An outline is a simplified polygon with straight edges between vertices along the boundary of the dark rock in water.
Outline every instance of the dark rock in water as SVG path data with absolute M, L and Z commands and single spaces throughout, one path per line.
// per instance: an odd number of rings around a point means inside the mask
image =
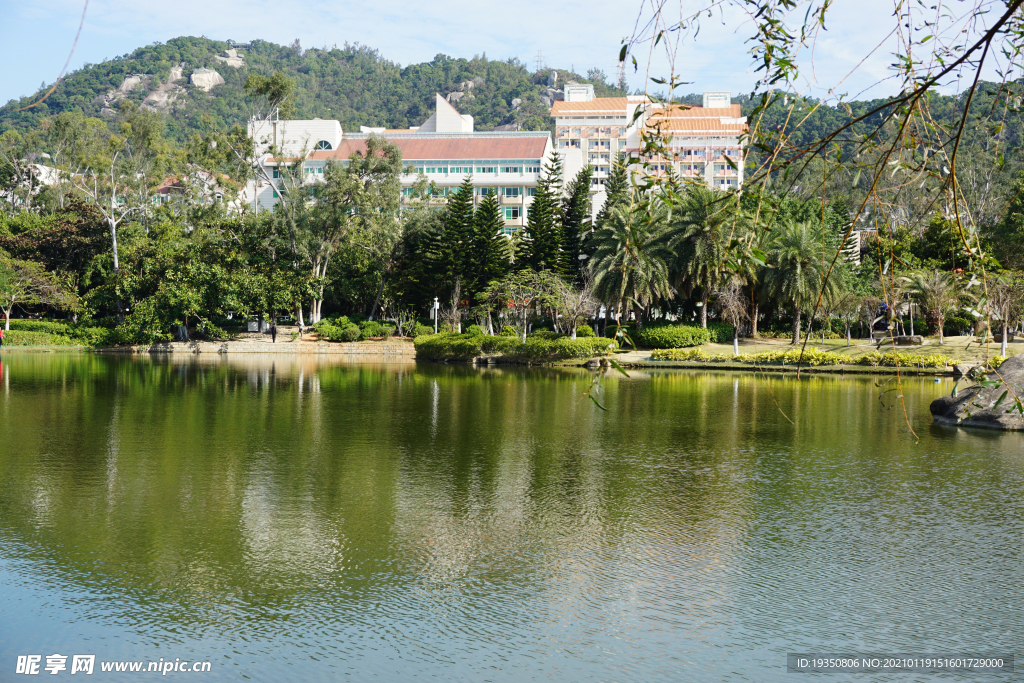
M 997 385 L 986 387 L 979 384 L 968 387 L 954 396 L 948 396 L 937 399 L 931 403 L 930 410 L 936 423 L 1003 430 L 1024 431 L 1024 417 L 1017 408 L 1014 394 L 1024 402 L 1024 353 L 1005 360 L 996 372 L 990 373 L 989 379 L 996 380 L 1003 379 Z M 1005 392 L 1005 396 L 999 406 L 995 406 Z

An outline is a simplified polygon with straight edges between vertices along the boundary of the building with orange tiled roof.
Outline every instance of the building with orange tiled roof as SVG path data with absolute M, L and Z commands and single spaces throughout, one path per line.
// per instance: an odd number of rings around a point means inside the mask
M 565 99 L 554 103 L 550 113 L 555 119 L 557 150 L 578 149 L 586 156 L 585 161 L 594 167 L 593 186 L 596 193 L 595 204 L 603 203 L 602 189 L 611 171 L 611 164 L 620 152 L 637 159 L 643 132 L 660 135 L 672 158 L 649 160 L 645 173 L 666 173 L 671 169 L 684 178 L 703 179 L 708 185 L 722 189 L 739 188 L 743 180 L 743 151 L 740 137 L 747 131 L 746 118 L 742 116 L 739 104 L 732 104 L 730 93 L 705 92 L 702 105 L 658 104 L 643 96 L 595 98 L 592 86 L 571 84 L 565 87 Z
M 365 153 L 369 135 L 379 135 L 399 146 L 406 171 L 401 177 L 403 204 L 414 202 L 414 186 L 424 176 L 431 184 L 431 194 L 441 202 L 469 177 L 473 183 L 476 202 L 489 192 L 497 193 L 504 213 L 507 235 L 523 228 L 545 164 L 554 149 L 548 132 L 474 132 L 472 116 L 460 114 L 449 102 L 437 95 L 435 112 L 420 126 L 407 129 L 361 128 L 359 133 L 344 133 L 337 121 L 289 121 L 262 123 L 259 130 L 251 123 L 250 131 L 256 143 L 264 178 L 251 184 L 256 198 L 248 200 L 257 208 L 270 209 L 277 203 L 279 191 L 287 176 L 298 171 L 303 182 L 321 181 L 328 163 L 347 163 L 354 153 Z M 569 167 L 578 167 L 582 164 L 577 160 Z M 270 156 L 275 150 L 280 157 Z

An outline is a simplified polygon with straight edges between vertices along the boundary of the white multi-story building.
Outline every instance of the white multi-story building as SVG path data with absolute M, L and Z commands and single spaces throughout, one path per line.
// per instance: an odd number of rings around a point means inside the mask
M 645 96 L 595 98 L 592 85 L 567 85 L 564 91 L 564 100 L 555 102 L 551 111 L 556 127 L 557 150 L 580 150 L 594 169 L 592 188 L 599 194 L 611 171 L 611 164 L 619 152 L 639 160 L 642 133 L 657 134 L 672 158 L 643 159 L 648 163 L 646 173 L 667 173 L 670 167 L 680 176 L 686 178 L 702 178 L 710 186 L 724 189 L 741 187 L 743 179 L 743 151 L 740 138 L 747 130 L 746 119 L 740 112 L 740 105 L 732 103 L 729 92 L 704 92 L 703 106 L 653 103 Z M 595 203 L 604 200 L 595 196 Z
M 461 114 L 438 94 L 435 113 L 419 127 L 398 130 L 362 127 L 359 133 L 343 133 L 338 121 L 273 121 L 250 125 L 250 133 L 256 142 L 261 165 L 274 185 L 256 182 L 255 201 L 248 195 L 258 209 L 271 209 L 277 202 L 284 167 L 299 173 L 305 183 L 322 180 L 327 163 L 345 163 L 354 153 L 365 153 L 368 136 L 375 134 L 384 137 L 399 147 L 406 172 L 401 175 L 403 202 L 411 202 L 415 184 L 424 178 L 432 184 L 432 196 L 440 199 L 455 191 L 469 176 L 477 202 L 488 192 L 497 193 L 501 204 L 508 234 L 522 230 L 546 161 L 555 151 L 548 132 L 473 132 L 473 117 Z M 581 163 L 570 154 L 567 166 L 578 167 Z M 268 154 L 272 147 L 278 150 L 277 158 Z

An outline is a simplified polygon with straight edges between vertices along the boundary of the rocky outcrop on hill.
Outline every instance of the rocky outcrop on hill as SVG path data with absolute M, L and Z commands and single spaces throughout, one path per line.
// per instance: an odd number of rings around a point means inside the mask
M 1009 358 L 1000 365 L 997 372 L 990 373 L 989 379 L 1002 380 L 991 386 L 976 384 L 951 396 L 942 397 L 932 402 L 930 408 L 934 421 L 940 424 L 1003 430 L 1024 431 L 1024 417 L 1019 410 L 1014 395 L 1024 402 L 1024 353 Z
M 235 49 L 229 49 L 225 51 L 226 57 L 216 56 L 214 58 L 234 68 L 239 68 L 245 65 L 242 57 L 240 57 Z
M 193 86 L 208 93 L 212 88 L 225 82 L 222 76 L 215 70 L 205 69 L 197 69 L 192 73 L 190 81 Z

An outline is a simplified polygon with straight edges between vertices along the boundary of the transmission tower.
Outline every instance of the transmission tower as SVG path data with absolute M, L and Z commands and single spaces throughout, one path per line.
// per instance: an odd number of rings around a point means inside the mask
M 539 48 L 535 59 L 535 72 L 539 72 L 547 66 L 544 63 L 542 51 Z

